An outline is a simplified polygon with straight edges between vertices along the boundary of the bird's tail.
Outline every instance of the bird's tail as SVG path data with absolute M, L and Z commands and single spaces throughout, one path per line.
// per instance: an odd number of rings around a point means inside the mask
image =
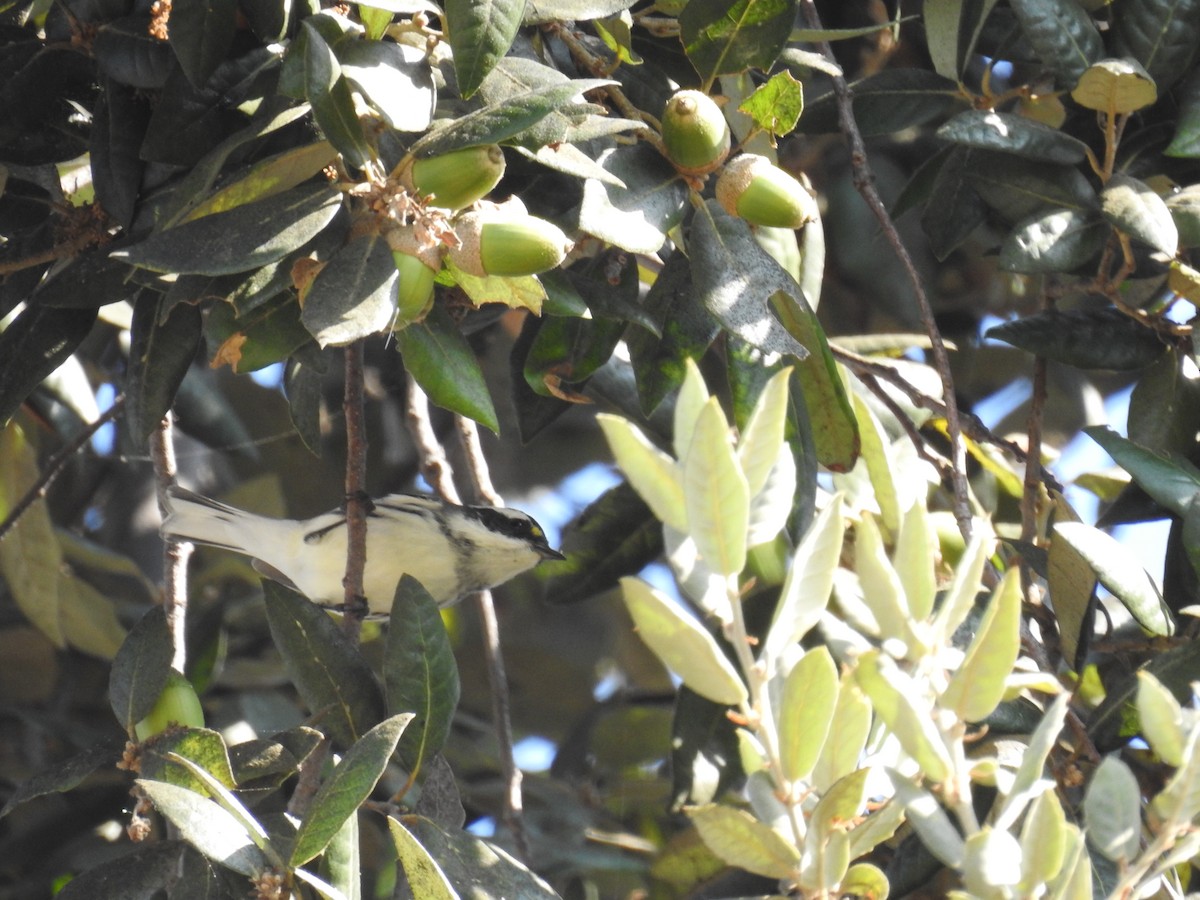
M 162 537 L 182 541 L 189 541 L 255 555 L 255 546 L 262 538 L 261 527 L 272 520 L 218 502 L 178 486 L 172 486 L 167 489 L 166 498 L 167 515 L 161 527 Z

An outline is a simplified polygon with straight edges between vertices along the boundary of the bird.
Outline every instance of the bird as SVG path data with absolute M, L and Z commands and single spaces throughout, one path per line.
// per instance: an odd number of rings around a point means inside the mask
M 533 518 L 515 509 L 451 504 L 427 495 L 394 494 L 368 501 L 366 555 L 363 586 L 371 618 L 388 616 L 400 578 L 406 573 L 417 579 L 440 606 L 449 606 L 470 593 L 497 586 L 547 560 L 563 560 L 565 556 L 550 546 L 543 530 Z M 347 553 L 347 518 L 343 508 L 303 520 L 272 518 L 230 506 L 173 484 L 164 493 L 165 516 L 160 531 L 165 539 L 190 542 L 227 549 L 253 558 L 259 571 L 292 587 L 318 605 L 342 609 L 345 602 L 344 576 Z

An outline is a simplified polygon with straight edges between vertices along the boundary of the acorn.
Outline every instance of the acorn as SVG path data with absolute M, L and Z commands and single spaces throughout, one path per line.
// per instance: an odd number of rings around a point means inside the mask
M 668 102 L 662 117 L 662 138 L 669 160 L 684 175 L 705 175 L 717 168 L 729 153 L 731 142 L 729 127 L 721 110 L 715 102 L 704 93 L 693 90 L 678 91 Z
M 459 270 L 478 277 L 495 276 L 517 277 L 536 274 L 555 268 L 562 262 L 572 245 L 564 233 L 552 223 L 509 207 L 493 207 L 469 212 L 459 217 L 455 223 L 455 232 L 461 243 L 449 251 L 450 260 Z
M 465 208 L 488 194 L 502 178 L 505 171 L 504 153 L 498 145 L 491 144 L 460 149 L 437 156 L 415 160 L 407 173 L 406 184 L 422 195 L 431 198 L 433 205 L 452 210 Z
M 194 687 L 186 677 L 176 671 L 172 670 L 163 689 L 150 713 L 135 725 L 135 733 L 138 740 L 143 741 L 164 731 L 171 726 L 182 726 L 196 728 L 204 728 L 205 724 L 203 711 Z
M 410 226 L 388 230 L 387 238 L 398 273 L 397 285 L 396 316 L 393 326 L 394 331 L 425 318 L 433 302 L 435 278 L 441 267 L 441 247 L 422 247 Z
M 797 180 L 764 156 L 746 153 L 732 160 L 723 170 L 716 184 L 716 199 L 726 211 L 753 224 L 771 227 L 797 229 L 817 218 L 818 212 L 815 199 Z

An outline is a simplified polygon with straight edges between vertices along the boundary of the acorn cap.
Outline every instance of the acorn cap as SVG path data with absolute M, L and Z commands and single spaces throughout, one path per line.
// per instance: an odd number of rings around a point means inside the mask
M 729 153 L 731 142 L 730 130 L 720 107 L 704 93 L 693 90 L 678 91 L 668 102 L 662 117 L 662 139 L 669 159 L 681 173 L 688 175 L 704 175 L 718 167 Z
M 717 182 L 715 191 L 717 200 L 726 211 L 756 225 L 796 229 L 817 218 L 818 212 L 815 199 L 796 179 L 762 155 L 745 153 L 740 155 L 726 165 Z
M 491 208 L 469 212 L 455 221 L 455 232 L 461 242 L 458 247 L 450 249 L 449 256 L 455 266 L 466 273 L 480 277 L 492 275 L 513 277 L 537 274 L 555 268 L 562 262 L 572 245 L 564 233 L 555 225 L 543 219 L 504 208 Z
M 505 171 L 505 157 L 499 145 L 490 144 L 452 151 L 438 156 L 415 160 L 405 176 L 406 186 L 431 199 L 433 205 L 452 210 L 465 208 L 488 194 L 502 178 Z

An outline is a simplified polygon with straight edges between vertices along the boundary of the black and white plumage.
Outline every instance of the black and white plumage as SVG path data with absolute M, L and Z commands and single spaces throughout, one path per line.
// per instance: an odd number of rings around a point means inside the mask
M 373 501 L 368 515 L 364 590 L 372 615 L 387 615 L 402 574 L 415 577 L 440 605 L 449 605 L 471 592 L 498 585 L 546 560 L 564 558 L 548 545 L 544 532 L 531 517 L 514 509 L 451 505 L 428 496 L 395 494 Z M 341 607 L 344 602 L 343 578 L 347 551 L 346 513 L 339 509 L 305 520 L 279 519 L 250 513 L 173 485 L 166 494 L 167 515 L 160 530 L 165 538 L 225 548 L 254 558 L 320 606 Z

